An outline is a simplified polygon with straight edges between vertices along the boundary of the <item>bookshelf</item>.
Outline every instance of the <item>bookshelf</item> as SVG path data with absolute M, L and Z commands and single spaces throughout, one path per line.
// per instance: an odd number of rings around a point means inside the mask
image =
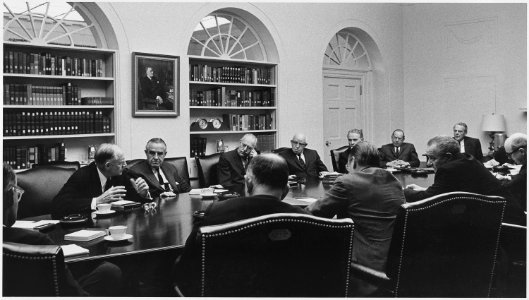
M 209 155 L 217 152 L 217 141 L 222 140 L 227 152 L 236 148 L 241 137 L 248 132 L 256 135 L 258 139 L 257 148 L 261 151 L 270 151 L 276 147 L 277 74 L 277 64 L 250 61 L 226 60 L 213 58 L 195 57 L 189 57 L 189 93 L 190 123 L 190 157 Z
M 14 42 L 4 42 L 3 47 L 4 62 L 3 77 L 3 123 L 4 161 L 9 163 L 16 169 L 30 168 L 33 163 L 44 163 L 55 160 L 79 161 L 84 162 L 88 160 L 88 146 L 115 141 L 115 77 L 116 51 L 108 49 L 74 47 L 57 45 L 39 45 Z

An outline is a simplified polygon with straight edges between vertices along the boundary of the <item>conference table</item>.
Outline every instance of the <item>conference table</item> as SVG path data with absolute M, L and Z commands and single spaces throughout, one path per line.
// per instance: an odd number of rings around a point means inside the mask
M 156 199 L 157 207 L 153 210 L 146 210 L 142 207 L 101 217 L 92 212 L 88 222 L 75 226 L 65 226 L 60 224 L 47 233 L 53 241 L 60 245 L 70 244 L 74 243 L 89 250 L 89 255 L 74 256 L 65 258 L 68 264 L 82 261 L 108 259 L 114 257 L 126 256 L 179 249 L 183 248 L 193 226 L 194 212 L 204 211 L 213 200 L 205 200 L 199 195 L 191 195 L 187 193 L 183 193 L 174 198 Z M 291 186 L 289 192 L 283 201 L 296 205 L 306 205 L 306 202 L 297 200 L 302 198 L 322 199 L 326 191 L 331 188 L 332 183 L 325 183 L 321 179 L 316 178 Z M 82 229 L 104 230 L 115 225 L 127 225 L 127 233 L 133 236 L 127 240 L 115 242 L 106 240 L 102 237 L 86 242 L 75 242 L 64 240 L 64 235 Z M 426 187 L 433 183 L 433 174 L 417 177 L 404 173 L 394 173 L 395 177 L 401 182 L 403 186 L 413 183 Z

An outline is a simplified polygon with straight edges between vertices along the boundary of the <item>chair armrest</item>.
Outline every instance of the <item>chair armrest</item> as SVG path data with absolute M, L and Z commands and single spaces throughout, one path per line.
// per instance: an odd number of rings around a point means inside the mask
M 391 279 L 383 272 L 378 271 L 362 265 L 354 263 L 351 263 L 351 270 L 352 274 L 359 278 L 367 281 L 376 285 L 387 285 L 390 283 Z

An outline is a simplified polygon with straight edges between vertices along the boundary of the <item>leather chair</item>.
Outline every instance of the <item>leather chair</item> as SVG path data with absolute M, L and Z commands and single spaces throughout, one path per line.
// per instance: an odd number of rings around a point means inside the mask
M 201 277 L 201 296 L 208 297 L 346 297 L 348 293 L 350 269 L 348 267 L 352 254 L 352 242 L 354 225 L 352 219 L 330 219 L 295 213 L 281 213 L 257 217 L 221 225 L 201 227 L 198 240 L 202 242 Z
M 22 296 L 26 297 L 45 296 L 65 296 L 66 279 L 64 257 L 62 249 L 56 245 L 31 245 L 3 242 L 3 296 Z
M 507 297 L 526 298 L 526 271 L 527 249 L 526 245 L 527 237 L 527 227 L 519 225 L 506 223 L 502 223 L 500 242 L 500 251 L 499 255 L 500 263 L 498 266 L 498 271 L 496 291 L 495 297 Z
M 202 157 L 195 156 L 198 172 L 199 184 L 201 188 L 208 187 L 212 185 L 218 184 L 217 167 L 220 157 L 221 153 L 214 153 L 216 154 L 209 155 Z
M 284 151 L 291 149 L 290 147 L 282 147 L 272 150 L 272 153 L 274 153 L 278 154 Z
M 165 158 L 165 162 L 172 164 L 177 170 L 179 175 L 189 184 L 190 182 L 189 175 L 189 171 L 186 157 L 173 157 L 171 158 Z
M 50 214 L 51 212 L 51 204 L 53 199 L 70 177 L 75 171 L 75 169 L 69 168 L 64 168 L 53 166 L 41 166 L 36 168 L 17 173 L 18 185 L 25 191 L 18 205 L 18 214 L 17 218 L 20 219 L 35 216 Z
M 80 169 L 80 165 L 79 161 L 53 161 L 51 162 L 39 164 L 33 164 L 32 168 L 34 168 L 46 166 L 52 166 L 64 168 L 72 168 L 76 170 Z
M 146 159 L 131 159 L 133 160 L 128 160 L 126 161 L 127 167 L 128 168 L 130 168 L 138 163 L 139 163 L 145 160 Z
M 501 197 L 461 192 L 454 192 L 439 195 L 419 201 L 402 205 L 395 220 L 394 231 L 388 257 L 386 274 L 352 263 L 353 275 L 377 284 L 381 289 L 387 289 L 394 297 L 490 297 L 496 262 L 502 217 L 505 209 L 506 201 Z
M 330 152 L 332 164 L 334 172 L 340 172 L 338 165 L 339 157 L 340 154 L 345 151 L 350 147 L 348 146 L 342 146 L 342 147 L 335 149 L 331 149 Z

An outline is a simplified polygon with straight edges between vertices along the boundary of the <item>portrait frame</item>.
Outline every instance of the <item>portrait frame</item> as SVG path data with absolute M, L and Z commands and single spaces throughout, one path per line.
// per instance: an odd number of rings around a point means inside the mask
M 178 56 L 132 52 L 132 85 L 133 89 L 132 94 L 132 113 L 133 117 L 176 117 L 180 115 L 180 57 Z

